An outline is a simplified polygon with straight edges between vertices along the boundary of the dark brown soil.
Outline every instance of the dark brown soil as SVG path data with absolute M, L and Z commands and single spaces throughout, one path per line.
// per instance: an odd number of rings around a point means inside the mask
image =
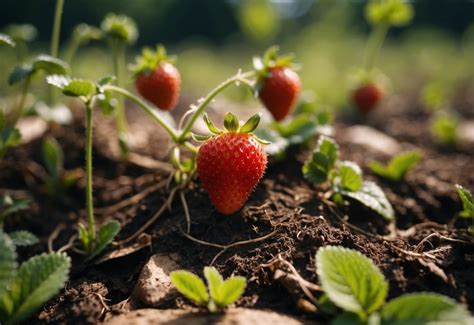
M 352 143 L 340 137 L 339 132 L 351 124 L 342 120 L 336 123 L 336 136 L 344 159 L 352 160 L 363 166 L 367 178 L 375 180 L 381 185 L 395 209 L 397 218 L 395 229 L 376 214 L 353 203 L 340 211 L 341 220 L 321 198 L 321 193 L 303 180 L 301 167 L 311 148 L 292 148 L 284 160 L 270 162 L 264 179 L 241 211 L 231 216 L 222 216 L 215 211 L 196 180 L 185 194 L 192 219 L 191 236 L 200 240 L 224 245 L 269 235 L 265 240 L 233 247 L 221 253 L 221 249 L 198 243 L 184 236 L 181 230 L 185 228 L 184 210 L 177 195 L 170 211 L 166 211 L 146 232 L 152 235 L 152 245 L 130 255 L 94 265 L 85 265 L 80 255 L 70 251 L 73 261 L 72 275 L 67 287 L 28 323 L 94 323 L 104 320 L 107 314 L 117 314 L 126 311 L 125 302 L 130 296 L 141 269 L 151 255 L 158 253 L 175 254 L 181 268 L 202 274 L 202 269 L 214 260 L 214 265 L 227 276 L 237 274 L 246 276 L 250 280 L 244 296 L 237 305 L 243 307 L 266 308 L 319 321 L 326 320 L 322 314 L 304 314 L 297 306 L 297 299 L 304 297 L 299 293 L 289 293 L 285 287 L 273 280 L 273 272 L 265 265 L 280 253 L 306 280 L 317 283 L 313 257 L 320 246 L 340 245 L 358 250 L 372 259 L 381 269 L 390 283 L 390 298 L 412 291 L 435 291 L 452 297 L 474 310 L 474 260 L 472 252 L 473 242 L 465 230 L 467 222 L 454 218 L 461 207 L 453 186 L 458 183 L 474 190 L 474 148 L 467 146 L 449 150 L 438 147 L 429 136 L 428 115 L 407 100 L 395 105 L 387 105 L 367 120 L 368 124 L 396 138 L 404 148 L 411 149 L 415 146 L 423 152 L 424 158 L 410 173 L 404 183 L 394 184 L 374 176 L 365 166 L 372 159 L 386 161 L 389 157 Z M 21 260 L 46 249 L 48 237 L 61 223 L 65 226 L 54 243 L 55 250 L 64 245 L 75 232 L 75 223 L 84 218 L 83 203 L 84 181 L 79 181 L 66 195 L 67 199 L 49 198 L 41 191 L 42 177 L 39 139 L 11 151 L 6 159 L 0 162 L 0 187 L 21 196 L 32 194 L 35 203 L 30 211 L 21 213 L 8 223 L 6 230 L 29 229 L 41 238 L 41 243 L 30 249 L 20 251 Z M 138 203 L 110 213 L 101 213 L 108 207 L 166 179 L 166 171 L 148 169 L 132 164 L 115 160 L 113 150 L 103 150 L 113 133 L 105 121 L 101 119 L 100 131 L 96 132 L 94 163 L 95 201 L 98 223 L 113 217 L 123 225 L 119 240 L 128 237 L 155 214 L 169 195 L 169 191 L 164 187 L 152 193 Z M 64 127 L 54 126 L 47 134 L 56 137 L 65 151 L 67 169 L 81 168 L 83 160 L 84 131 L 82 125 L 82 115 L 78 109 L 74 125 Z M 157 159 L 164 157 L 162 149 L 168 145 L 158 136 L 149 136 L 151 156 Z M 191 308 L 190 303 L 179 297 L 159 308 Z M 414 252 L 419 242 L 434 232 L 447 238 L 461 239 L 471 243 L 451 242 L 439 237 L 433 237 Z M 437 257 L 435 261 L 418 257 L 424 250 Z

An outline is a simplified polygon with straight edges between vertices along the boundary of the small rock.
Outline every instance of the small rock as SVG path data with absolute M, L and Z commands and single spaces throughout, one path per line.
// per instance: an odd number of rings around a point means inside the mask
M 20 132 L 21 136 L 22 143 L 26 144 L 36 139 L 41 137 L 47 131 L 48 125 L 46 121 L 38 117 L 26 117 L 19 120 L 16 126 Z
M 464 121 L 459 125 L 458 129 L 459 137 L 461 141 L 461 142 L 465 142 L 474 143 L 474 121 Z
M 230 309 L 224 314 L 212 314 L 195 312 L 191 312 L 183 310 L 168 310 L 142 309 L 110 318 L 105 324 L 110 325 L 135 325 L 158 324 L 191 325 L 221 324 L 244 325 L 257 325 L 261 324 L 286 325 L 310 324 L 302 320 L 271 311 L 261 310 L 257 310 L 242 308 Z
M 148 262 L 143 268 L 133 292 L 133 297 L 148 306 L 152 307 L 156 307 L 165 302 L 175 298 L 177 292 L 172 284 L 169 276 L 170 272 L 178 269 L 179 267 L 174 260 L 169 255 L 157 254 L 152 256 Z
M 364 146 L 375 151 L 391 156 L 396 154 L 401 151 L 401 147 L 399 143 L 393 138 L 384 133 L 377 130 L 371 127 L 360 125 L 356 125 L 345 129 L 344 136 L 347 141 Z

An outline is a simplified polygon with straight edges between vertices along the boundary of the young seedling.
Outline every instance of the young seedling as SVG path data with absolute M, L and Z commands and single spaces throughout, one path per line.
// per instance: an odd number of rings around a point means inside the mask
M 93 26 L 83 23 L 81 23 L 75 27 L 68 45 L 64 58 L 65 61 L 72 64 L 77 52 L 81 46 L 88 44 L 91 40 L 98 40 L 102 39 L 103 35 L 101 30 Z
M 138 31 L 135 23 L 130 17 L 123 15 L 118 15 L 111 13 L 104 18 L 101 24 L 101 28 L 112 52 L 113 68 L 113 72 L 117 80 L 117 85 L 124 88 L 125 82 L 126 49 L 128 45 L 135 43 L 138 37 Z M 127 124 L 123 97 L 119 96 L 116 108 L 116 124 L 119 135 L 119 142 L 122 154 L 126 154 L 128 150 L 125 138 L 128 128 Z
M 296 68 L 293 64 L 293 55 L 278 56 L 278 47 L 274 46 L 267 50 L 262 58 L 258 57 L 254 57 L 253 64 L 257 75 L 256 92 L 264 105 L 273 116 L 275 120 L 280 121 L 290 114 L 294 108 L 300 92 L 301 86 L 301 82 L 299 76 L 294 70 Z
M 12 240 L 4 233 L 0 229 L 0 323 L 8 325 L 13 324 L 17 324 L 25 320 L 41 307 L 44 303 L 58 293 L 68 279 L 71 266 L 70 258 L 66 255 L 61 253 L 42 254 L 33 257 L 18 266 L 16 250 Z
M 442 145 L 449 147 L 455 146 L 458 140 L 457 128 L 458 126 L 458 119 L 456 115 L 452 112 L 446 111 L 441 111 L 436 113 L 432 120 L 431 125 L 431 131 L 437 142 Z
M 207 308 L 209 312 L 214 313 L 221 311 L 238 300 L 244 292 L 246 285 L 246 278 L 239 276 L 233 276 L 225 280 L 214 267 L 204 267 L 204 273 L 207 283 L 207 289 L 202 279 L 196 275 L 190 272 L 182 270 L 171 272 L 170 275 L 171 281 L 179 292 L 197 305 L 203 307 Z
M 391 159 L 387 165 L 384 165 L 378 162 L 374 161 L 370 162 L 369 167 L 373 173 L 379 176 L 394 182 L 399 182 L 403 180 L 408 172 L 422 159 L 422 155 L 417 151 L 411 151 L 407 152 L 401 153 Z
M 443 324 L 472 324 L 473 319 L 467 310 L 450 298 L 436 293 L 424 292 L 405 294 L 386 302 L 389 285 L 379 268 L 368 258 L 357 251 L 338 246 L 327 246 L 319 249 L 316 255 L 316 271 L 323 290 L 331 302 L 345 312 L 336 312 L 337 317 L 333 320 L 333 324 L 432 324 L 436 323 Z
M 42 154 L 44 163 L 49 177 L 46 181 L 45 188 L 49 196 L 56 198 L 65 198 L 65 192 L 73 185 L 77 182 L 79 176 L 74 171 L 70 172 L 65 171 L 64 166 L 64 153 L 58 142 L 53 138 L 46 138 L 42 144 Z
M 86 111 L 86 182 L 86 198 L 87 226 L 79 223 L 79 238 L 87 254 L 89 259 L 91 259 L 103 251 L 112 241 L 120 230 L 120 225 L 117 221 L 113 220 L 105 224 L 96 232 L 95 222 L 93 208 L 92 179 L 92 147 L 93 107 L 96 93 L 102 83 L 107 83 L 109 79 L 104 80 L 96 84 L 87 80 L 77 79 L 73 79 L 63 76 L 54 75 L 47 77 L 48 83 L 57 87 L 62 90 L 65 95 L 79 98 L 84 102 Z
M 458 194 L 462 202 L 463 206 L 463 210 L 459 212 L 459 216 L 463 218 L 471 218 L 473 223 L 468 229 L 473 235 L 474 233 L 474 201 L 471 192 L 462 186 L 456 183 L 455 187 Z
M 332 192 L 332 197 L 335 202 L 341 202 L 341 196 L 355 200 L 367 207 L 373 210 L 386 219 L 390 221 L 394 221 L 394 212 L 392 207 L 381 188 L 373 182 L 367 181 L 363 181 L 363 173 L 359 166 L 353 162 L 347 161 L 339 162 L 339 147 L 333 139 L 325 136 L 320 136 L 316 147 L 311 157 L 305 163 L 302 170 L 305 178 L 312 183 L 321 185 L 329 183 L 329 186 Z
M 365 9 L 366 18 L 372 27 L 372 33 L 367 44 L 365 62 L 363 70 L 357 74 L 354 88 L 351 97 L 352 102 L 360 113 L 364 115 L 373 111 L 384 97 L 384 87 L 378 80 L 382 78 L 379 73 L 374 69 L 377 58 L 389 28 L 393 26 L 399 27 L 409 24 L 412 19 L 414 14 L 412 5 L 402 0 L 370 0 Z
M 176 58 L 167 56 L 166 49 L 162 46 L 157 46 L 156 50 L 146 48 L 142 51 L 142 55 L 137 57 L 135 65 L 130 68 L 134 74 L 136 88 L 139 94 L 160 109 L 167 111 L 171 110 L 177 105 L 180 90 L 181 80 L 180 74 L 174 65 Z

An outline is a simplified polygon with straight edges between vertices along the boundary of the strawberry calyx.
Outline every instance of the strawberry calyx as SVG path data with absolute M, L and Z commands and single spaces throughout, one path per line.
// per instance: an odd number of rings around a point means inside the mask
M 174 64 L 176 60 L 176 56 L 171 56 L 167 55 L 166 48 L 162 45 L 157 45 L 155 49 L 147 47 L 143 48 L 142 53 L 135 58 L 135 64 L 131 65 L 130 68 L 136 78 L 141 75 L 148 75 L 154 71 L 162 62 L 166 62 Z
M 253 137 L 259 142 L 263 144 L 268 144 L 271 142 L 258 138 L 255 134 L 251 133 L 257 128 L 261 118 L 261 114 L 258 113 L 250 117 L 245 123 L 241 124 L 236 116 L 229 112 L 225 115 L 223 123 L 225 130 L 218 128 L 209 118 L 205 112 L 203 115 L 203 119 L 205 123 L 211 134 L 207 135 L 200 135 L 192 133 L 191 135 L 194 140 L 198 142 L 204 142 L 208 140 L 214 136 L 226 133 L 245 133 L 249 134 Z
M 255 85 L 255 91 L 257 95 L 263 84 L 264 80 L 272 75 L 270 71 L 272 68 L 285 67 L 291 68 L 293 70 L 298 70 L 300 66 L 294 63 L 294 57 L 295 57 L 293 53 L 283 55 L 279 55 L 279 46 L 273 46 L 266 50 L 266 51 L 262 57 L 257 57 L 257 56 L 253 58 L 253 65 L 257 78 Z

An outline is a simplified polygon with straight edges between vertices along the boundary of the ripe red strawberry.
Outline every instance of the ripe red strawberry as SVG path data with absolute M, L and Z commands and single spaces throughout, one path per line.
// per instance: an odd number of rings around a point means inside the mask
M 259 97 L 263 103 L 277 121 L 283 120 L 293 109 L 297 101 L 300 92 L 301 84 L 298 74 L 290 68 L 282 66 L 270 68 L 269 69 L 270 76 L 264 79 L 262 87 L 259 92 Z
M 139 94 L 159 108 L 168 111 L 174 108 L 177 103 L 180 91 L 181 80 L 180 73 L 173 64 L 169 62 L 170 60 L 167 56 L 163 47 L 159 47 L 156 51 L 145 49 L 140 57 L 137 58 L 137 63 L 133 69 L 136 77 L 135 85 Z
M 383 93 L 381 89 L 377 85 L 373 84 L 368 84 L 358 88 L 353 91 L 352 96 L 352 100 L 354 104 L 361 114 L 366 114 L 372 111 L 379 103 L 383 97 Z
M 207 191 L 214 206 L 220 213 L 228 215 L 238 211 L 243 205 L 252 191 L 258 183 L 263 175 L 266 168 L 267 160 L 267 156 L 262 145 L 256 137 L 246 132 L 250 132 L 254 130 L 243 132 L 246 124 L 238 131 L 238 120 L 237 127 L 232 129 L 232 127 L 230 132 L 221 133 L 207 140 L 199 149 L 197 157 L 197 168 L 203 188 Z

